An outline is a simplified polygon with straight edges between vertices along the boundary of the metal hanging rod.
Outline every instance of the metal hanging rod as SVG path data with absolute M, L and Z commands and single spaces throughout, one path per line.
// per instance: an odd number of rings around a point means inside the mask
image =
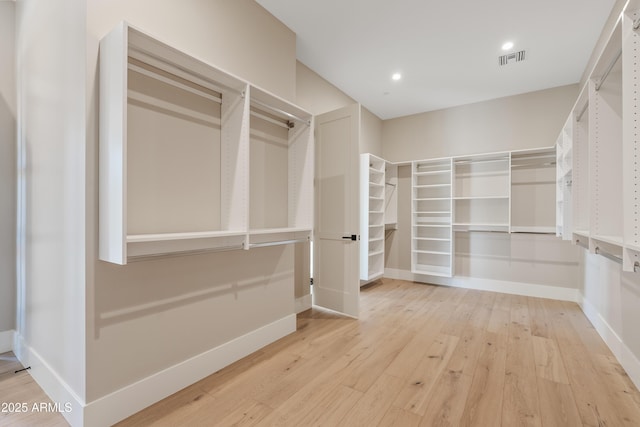
M 608 66 L 601 78 L 596 82 L 595 86 L 595 90 L 598 91 L 619 59 L 621 57 L 622 53 L 622 49 L 620 49 L 617 53 L 615 57 Z
M 159 69 L 163 71 L 217 92 L 227 91 L 239 94 L 244 97 L 244 90 L 234 88 L 217 81 L 212 81 L 212 79 L 176 64 L 159 57 L 143 49 L 129 45 L 129 56 L 143 63 Z
M 251 102 L 256 105 L 263 107 L 272 111 L 283 115 L 289 118 L 300 122 L 309 126 L 311 125 L 311 121 L 306 119 L 301 118 L 295 115 L 270 105 L 257 100 L 252 100 Z
M 214 95 L 206 91 L 205 89 L 212 90 L 193 83 L 203 88 L 199 89 L 176 80 L 172 79 L 152 70 L 144 68 L 134 64 L 129 63 L 128 69 L 138 73 L 170 85 L 213 101 L 218 103 L 222 103 L 222 97 Z M 181 78 L 181 77 L 173 75 L 176 77 Z
M 600 247 L 596 247 L 595 249 L 595 253 L 613 261 L 621 264 L 623 260 L 619 257 L 609 253 L 605 251 L 601 251 Z
M 228 246 L 213 248 L 197 250 L 193 250 L 183 251 L 172 253 L 164 253 L 134 256 L 128 258 L 128 261 L 132 262 L 141 261 L 158 258 L 162 258 L 177 257 L 211 253 L 232 251 L 241 250 L 245 247 L 241 243 L 240 245 Z
M 578 122 L 580 122 L 584 114 L 588 108 L 589 107 L 589 103 L 588 100 L 582 108 L 579 114 L 577 115 L 576 120 Z
M 291 123 L 288 121 L 280 121 L 261 113 L 256 110 L 252 109 L 251 108 L 250 113 L 252 116 L 256 117 L 268 122 L 284 128 L 289 129 L 291 128 Z
M 305 243 L 309 241 L 308 237 L 303 239 L 296 239 L 281 241 L 271 242 L 259 243 L 251 244 L 250 243 L 249 248 L 269 247 L 273 246 L 289 244 L 301 243 Z

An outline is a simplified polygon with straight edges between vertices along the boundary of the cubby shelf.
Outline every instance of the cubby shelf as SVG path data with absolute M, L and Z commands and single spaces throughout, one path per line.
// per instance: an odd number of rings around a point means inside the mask
M 312 116 L 303 110 L 240 79 L 182 52 L 127 24 L 123 21 L 100 41 L 99 259 L 121 265 L 137 258 L 220 250 L 244 249 L 267 244 L 283 244 L 309 239 L 312 230 L 313 188 L 313 159 Z M 277 142 L 286 159 L 275 168 L 260 167 L 261 152 L 252 156 L 256 131 L 261 139 Z M 258 181 L 270 185 L 267 191 L 278 194 L 278 203 L 260 204 L 253 195 L 262 190 L 255 188 Z M 282 129 L 274 134 L 270 127 Z

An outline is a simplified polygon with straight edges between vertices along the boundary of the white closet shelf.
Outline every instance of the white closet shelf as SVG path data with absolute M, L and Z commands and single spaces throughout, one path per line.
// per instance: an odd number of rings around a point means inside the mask
M 422 254 L 442 255 L 450 256 L 450 252 L 438 251 L 418 250 L 414 250 L 412 251 L 413 253 Z
M 509 195 L 492 195 L 490 196 L 465 196 L 453 197 L 453 200 L 492 200 L 509 199 Z
M 453 223 L 454 231 L 486 231 L 509 232 L 509 223 Z
M 398 224 L 395 222 L 391 223 L 386 223 L 384 224 L 385 230 L 397 230 L 398 228 Z
M 425 237 L 414 237 L 414 240 L 429 241 L 436 241 L 449 242 L 452 240 L 448 238 L 443 238 Z
M 622 236 L 618 236 L 598 235 L 595 235 L 591 236 L 592 239 L 599 242 L 603 242 L 612 245 L 622 247 L 623 245 L 623 240 Z
M 369 257 L 379 256 L 384 254 L 384 251 L 380 250 L 382 251 L 371 252 L 369 253 Z
M 443 184 L 439 184 L 419 185 L 415 185 L 412 187 L 418 189 L 425 188 L 436 188 L 449 187 L 452 185 L 449 183 L 444 183 Z
M 416 264 L 412 270 L 412 273 L 417 274 L 421 274 L 433 276 L 444 277 L 451 277 L 451 268 L 448 266 L 433 265 L 425 264 Z
M 374 182 L 370 182 L 369 185 L 370 187 L 377 188 L 383 188 L 384 186 L 384 184 L 379 184 Z
M 413 226 L 418 227 L 422 227 L 441 228 L 449 228 L 452 226 L 449 224 L 413 224 Z
M 413 200 L 418 202 L 423 201 L 433 201 L 448 200 L 452 200 L 448 197 L 443 197 L 441 198 L 414 198 Z
M 448 169 L 446 170 L 424 171 L 425 172 L 415 172 L 415 175 L 418 176 L 436 175 L 441 174 L 449 174 L 452 172 Z
M 288 228 L 253 229 L 248 231 L 249 241 L 249 248 L 253 247 L 266 246 L 305 242 L 310 240 L 312 232 L 311 228 L 301 228 L 292 227 Z
M 587 238 L 587 240 L 590 236 L 590 235 L 589 231 L 585 230 L 573 230 L 573 234 L 580 237 Z
M 624 245 L 625 249 L 631 250 L 635 252 L 640 252 L 640 246 L 628 243 L 627 243 Z

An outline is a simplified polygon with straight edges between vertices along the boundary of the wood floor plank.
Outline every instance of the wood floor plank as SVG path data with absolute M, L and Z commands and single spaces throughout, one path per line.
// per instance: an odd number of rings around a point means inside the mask
M 448 363 L 458 343 L 458 338 L 450 335 L 440 334 L 429 348 L 411 376 L 406 380 L 401 381 L 403 386 L 394 401 L 394 405 L 398 407 L 422 416 L 425 414 L 427 404 L 433 395 L 432 388 L 443 370 Z
M 502 418 L 502 426 L 507 427 L 515 426 L 540 427 L 541 421 L 537 390 L 532 338 L 528 325 L 528 309 L 526 304 L 513 304 L 511 319 L 518 319 L 511 322 L 509 329 L 506 353 L 505 370 L 505 381 L 503 397 Z M 522 311 L 524 307 L 526 316 Z
M 506 335 L 486 332 L 483 337 L 483 348 L 479 357 L 461 420 L 461 425 L 496 426 L 501 425 L 502 406 L 503 398 L 507 342 Z
M 378 427 L 396 427 L 400 426 L 405 427 L 419 427 L 422 420 L 422 417 L 413 413 L 397 407 L 392 405 L 378 425 Z
M 447 369 L 440 376 L 438 381 L 434 387 L 435 392 L 429 400 L 428 404 L 425 410 L 421 427 L 459 427 L 469 390 L 472 383 L 472 376 L 463 374 L 461 371 L 455 371 Z
M 210 420 L 212 426 L 214 422 L 222 426 L 241 426 L 246 427 L 259 425 L 261 421 L 273 411 L 273 409 L 266 405 L 259 402 L 248 399 L 242 405 L 218 421 Z
M 284 426 L 415 426 L 532 426 L 536 427 L 561 426 L 636 427 L 640 425 L 640 393 L 575 304 L 551 300 L 383 279 L 361 289 L 361 317 L 358 321 L 326 310 L 314 308 L 297 315 L 297 331 L 121 422 L 121 426 L 233 425 Z M 40 401 L 47 399 L 26 371 L 17 375 L 0 375 L 0 397 L 18 401 Z M 61 414 L 0 414 L 0 425 L 67 425 Z
M 545 305 L 545 309 L 548 313 L 553 334 L 557 339 L 557 345 L 560 350 L 574 397 L 583 425 L 590 426 L 614 425 L 618 426 L 633 425 L 626 420 L 632 420 L 634 416 L 625 405 L 621 405 L 615 398 L 615 394 L 610 392 L 609 386 L 594 364 L 591 353 L 584 343 L 566 313 L 565 306 L 559 301 L 548 300 Z
M 323 399 L 298 422 L 294 422 L 289 426 L 307 426 L 312 427 L 335 426 L 350 412 L 355 405 L 362 397 L 363 393 L 342 385 L 338 384 L 331 392 L 326 394 Z
M 378 379 L 357 402 L 346 415 L 338 424 L 339 426 L 356 427 L 360 426 L 368 427 L 377 425 L 382 419 L 393 402 L 393 399 L 401 388 L 404 382 L 400 379 L 383 373 Z
M 539 395 L 542 423 L 543 427 L 579 427 L 583 425 L 573 395 L 572 389 L 569 385 L 547 380 L 537 376 L 537 386 L 539 391 Z
M 555 340 L 537 336 L 533 336 L 532 339 L 536 374 L 541 378 L 565 384 L 569 384 L 569 382 L 562 358 L 557 344 Z
M 543 305 L 545 300 L 538 298 L 528 298 L 529 316 L 531 331 L 532 335 L 545 338 L 552 338 L 549 334 L 548 318 Z

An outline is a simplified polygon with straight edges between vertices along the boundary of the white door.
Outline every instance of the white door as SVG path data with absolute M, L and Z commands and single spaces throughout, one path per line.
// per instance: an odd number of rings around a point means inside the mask
M 314 265 L 313 304 L 354 317 L 358 317 L 359 311 L 359 156 L 360 107 L 357 103 L 316 117 L 315 216 L 314 247 Z

